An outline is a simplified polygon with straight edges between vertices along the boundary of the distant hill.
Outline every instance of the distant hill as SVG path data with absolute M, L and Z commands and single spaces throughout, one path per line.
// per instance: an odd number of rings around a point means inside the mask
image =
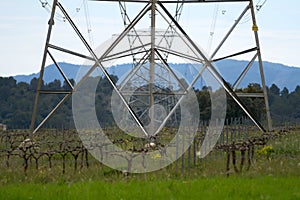
M 299 81 L 300 73 L 300 68 L 296 67 L 292 67 L 277 63 L 273 63 L 264 61 L 263 64 L 265 79 L 267 86 L 271 86 L 274 82 L 281 90 L 285 87 L 289 89 L 289 91 L 294 91 L 297 85 L 300 85 L 300 79 Z M 224 60 L 216 64 L 219 70 L 223 75 L 228 82 L 234 83 L 237 78 L 233 76 L 239 73 L 236 72 L 240 72 L 244 69 L 240 69 L 240 66 L 245 66 L 249 63 L 246 61 L 228 60 Z M 260 77 L 258 68 L 258 64 L 259 63 L 255 62 L 252 67 L 247 74 L 241 84 L 242 87 L 246 87 L 250 83 L 260 83 Z
M 297 85 L 300 85 L 300 68 L 294 67 L 290 67 L 282 64 L 267 62 L 263 62 L 265 77 L 267 86 L 271 86 L 274 82 L 281 90 L 285 87 L 289 89 L 289 91 L 294 91 Z M 242 61 L 227 59 L 215 63 L 218 69 L 226 80 L 232 84 L 234 83 L 238 75 L 242 72 L 244 68 L 248 63 L 247 61 Z M 260 83 L 260 78 L 258 68 L 258 64 L 256 61 L 245 77 L 243 81 L 240 85 L 240 87 L 246 87 L 250 83 Z M 56 79 L 60 79 L 62 83 L 64 81 L 63 77 L 59 73 L 55 65 L 50 65 L 45 68 L 44 78 L 44 82 L 47 83 L 51 82 Z M 60 64 L 66 76 L 70 79 L 75 79 L 77 73 L 81 66 L 64 62 Z M 118 76 L 119 78 L 132 68 L 130 64 L 122 64 L 120 65 L 115 65 L 108 68 L 107 71 L 111 74 Z M 34 77 L 39 77 L 39 73 L 34 73 L 30 75 L 18 75 L 13 77 L 19 82 L 25 82 L 29 83 Z M 170 66 L 181 74 L 185 74 L 186 72 L 185 64 L 170 64 Z
M 47 83 L 51 82 L 56 79 L 61 80 L 63 83 L 63 77 L 62 77 L 54 64 L 53 64 L 46 67 L 45 66 L 44 78 L 43 78 L 45 83 Z M 75 78 L 77 73 L 80 68 L 80 65 L 78 65 L 62 62 L 64 63 L 59 63 L 64 72 L 69 79 Z M 26 75 L 17 75 L 13 77 L 18 81 L 16 82 L 24 82 L 28 83 L 34 78 L 35 78 L 39 77 L 39 73 L 32 73 L 34 74 Z

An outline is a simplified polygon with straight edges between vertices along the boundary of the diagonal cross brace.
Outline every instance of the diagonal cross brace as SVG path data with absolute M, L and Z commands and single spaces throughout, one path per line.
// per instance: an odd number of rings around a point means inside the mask
M 213 65 L 204 54 L 193 41 L 178 23 L 160 1 L 158 3 L 163 10 L 173 22 L 175 25 L 179 30 L 186 38 L 193 47 L 197 52 L 204 60 L 208 70 L 221 85 L 226 91 L 241 108 L 255 124 L 261 131 L 266 132 L 266 131 L 259 121 L 258 121 L 250 111 L 239 98 L 228 84 L 223 78 Z
M 50 118 L 56 111 L 72 94 L 95 69 L 98 65 L 102 71 L 119 96 L 134 119 L 144 134 L 148 137 L 148 134 L 144 128 L 140 121 L 131 108 L 127 103 L 125 99 L 116 86 L 109 75 L 104 67 L 101 63 L 101 60 L 111 52 L 114 48 L 126 35 L 135 25 L 148 11 L 150 8 L 149 4 L 146 5 L 137 16 L 130 24 L 114 42 L 100 58 L 98 59 L 96 55 L 84 38 L 70 17 L 61 4 L 57 1 L 54 1 L 53 7 L 51 15 L 50 22 L 54 20 L 55 9 L 57 5 L 58 6 L 74 30 L 86 47 L 94 59 L 95 63 L 90 69 L 76 85 L 71 92 L 64 97 L 55 107 L 44 119 L 34 130 L 34 123 L 37 109 L 35 107 L 34 113 L 32 119 L 32 124 L 33 134 L 37 132 Z M 43 66 L 45 66 L 46 55 L 48 51 L 49 42 L 53 23 L 49 23 L 48 35 L 45 48 L 45 53 L 43 61 Z M 37 107 L 37 102 L 34 106 Z M 42 81 L 42 74 L 40 78 Z

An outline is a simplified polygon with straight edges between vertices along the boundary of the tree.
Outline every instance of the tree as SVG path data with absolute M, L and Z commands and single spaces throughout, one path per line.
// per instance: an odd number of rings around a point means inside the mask
M 270 92 L 268 93 L 278 96 L 280 95 L 280 89 L 276 86 L 278 85 L 272 84 L 269 90 Z
M 269 90 L 268 97 L 269 95 L 269 104 L 272 104 L 278 97 L 279 99 L 280 93 L 280 89 L 276 86 L 278 85 L 272 84 Z
M 282 98 L 287 98 L 289 94 L 289 91 L 285 86 L 281 92 L 280 91 L 280 96 L 284 97 Z

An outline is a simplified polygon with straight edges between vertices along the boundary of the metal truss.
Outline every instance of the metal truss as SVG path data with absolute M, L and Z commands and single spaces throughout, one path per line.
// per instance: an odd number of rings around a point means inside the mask
M 140 129 L 144 134 L 146 138 L 159 133 L 176 110 L 188 92 L 192 90 L 194 85 L 202 74 L 204 70 L 208 70 L 211 74 L 262 132 L 271 131 L 272 129 L 268 100 L 261 55 L 253 2 L 252 0 L 231 0 L 226 1 L 208 0 L 189 0 L 181 1 L 163 0 L 109 1 L 119 3 L 119 5 L 125 28 L 116 38 L 112 44 L 108 47 L 102 55 L 97 55 L 83 36 L 72 19 L 58 0 L 53 0 L 53 4 L 50 17 L 47 36 L 44 51 L 31 123 L 31 127 L 33 134 L 39 131 L 41 128 L 66 101 L 96 68 L 100 69 L 111 85 Z M 248 2 L 245 8 L 213 52 L 208 58 L 185 31 L 179 23 L 180 14 L 185 3 L 220 3 L 222 2 Z M 253 31 L 255 38 L 255 46 L 245 50 L 220 58 L 215 58 L 216 55 L 248 10 L 252 17 Z M 86 55 L 63 48 L 50 43 L 50 39 L 54 22 L 56 9 L 60 9 L 66 20 L 72 27 L 75 32 L 90 54 L 90 56 Z M 74 85 L 70 82 L 57 62 L 51 53 L 51 49 L 53 49 L 93 61 L 94 65 L 89 69 L 79 82 Z M 214 66 L 214 62 L 239 55 L 245 54 L 250 52 L 255 52 L 255 54 L 233 85 L 234 86 L 230 86 Z M 42 91 L 41 89 L 46 59 L 49 56 L 71 89 L 68 91 Z M 239 94 L 235 92 L 241 82 L 249 70 L 256 59 L 258 60 L 263 92 L 260 94 Z M 190 83 L 184 83 L 176 74 L 168 64 L 168 59 L 170 55 L 187 59 L 198 64 L 197 74 Z M 133 60 L 133 65 L 132 69 L 118 85 L 114 83 L 103 64 L 103 62 L 128 56 L 132 56 Z M 146 130 L 142 118 L 149 107 L 154 105 L 158 102 L 162 102 L 168 106 L 168 113 L 164 120 L 160 121 L 159 127 L 155 129 Z M 50 94 L 57 93 L 66 95 L 60 101 L 44 119 L 41 123 L 35 126 L 38 107 L 39 98 L 42 93 Z M 268 127 L 266 128 L 257 120 L 245 104 L 241 101 L 240 96 L 245 97 L 263 97 L 265 102 L 267 123 Z M 146 4 L 132 20 L 127 14 L 125 2 L 138 3 Z M 140 20 L 145 17 L 147 13 L 150 13 L 151 19 L 151 30 L 144 33 L 134 28 Z M 176 49 L 172 49 L 172 44 L 175 36 L 180 38 L 192 53 L 188 55 Z M 160 80 L 164 84 L 170 83 L 171 78 L 177 85 L 178 89 L 171 94 L 160 88 L 159 84 L 156 84 L 156 80 Z M 156 29 L 156 14 L 164 19 L 168 26 L 166 30 L 161 32 Z M 128 82 L 131 86 L 135 84 L 144 86 L 134 92 L 134 96 L 128 99 L 127 93 L 131 93 Z M 129 45 L 129 49 L 118 51 L 114 51 L 123 40 L 128 40 Z M 177 4 L 175 13 L 173 16 L 164 5 L 170 3 Z M 149 98 L 147 101 L 141 100 L 140 96 L 145 95 Z M 142 38 L 146 36 L 150 38 L 146 43 Z M 137 104 L 141 105 L 140 108 L 134 107 Z M 156 93 L 165 93 L 160 96 Z M 158 42 L 156 37 L 161 38 Z M 175 101 L 174 96 L 178 99 Z

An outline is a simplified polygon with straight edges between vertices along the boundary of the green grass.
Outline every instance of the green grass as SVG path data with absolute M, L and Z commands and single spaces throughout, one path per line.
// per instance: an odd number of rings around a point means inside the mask
M 133 179 L 129 178 L 125 180 L 105 181 L 101 180 L 97 181 L 88 181 L 72 183 L 54 183 L 40 184 L 28 183 L 11 184 L 0 188 L 0 199 L 77 199 L 300 199 L 300 182 L 299 177 L 286 177 L 276 178 L 267 176 L 254 178 L 246 177 L 236 177 L 224 177 L 181 179 L 165 179 L 161 178 L 157 180 L 153 179 Z

